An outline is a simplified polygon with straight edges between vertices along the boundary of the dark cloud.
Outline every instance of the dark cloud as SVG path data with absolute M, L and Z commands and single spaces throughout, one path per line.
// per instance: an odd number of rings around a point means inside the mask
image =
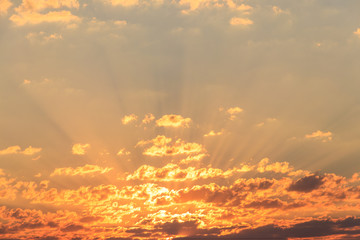
M 84 227 L 81 225 L 71 224 L 67 226 L 66 227 L 61 229 L 61 231 L 66 232 L 72 232 L 82 230 Z
M 323 176 L 314 175 L 310 175 L 302 178 L 292 183 L 288 189 L 289 191 L 306 192 L 310 192 L 320 187 L 323 183 Z
M 347 236 L 351 239 L 356 239 L 356 237 L 360 232 L 359 228 L 360 226 L 360 218 L 349 217 L 345 219 L 341 220 L 334 221 L 329 219 L 323 220 L 314 220 L 302 223 L 295 224 L 291 227 L 287 228 L 283 228 L 272 224 L 260 227 L 253 229 L 246 229 L 236 234 L 232 234 L 221 236 L 198 236 L 200 235 L 178 238 L 174 238 L 178 240 L 203 239 L 277 239 L 300 238 L 323 237 L 342 234 Z

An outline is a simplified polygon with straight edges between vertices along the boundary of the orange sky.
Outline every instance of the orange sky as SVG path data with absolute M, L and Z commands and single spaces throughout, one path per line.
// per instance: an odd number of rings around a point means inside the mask
M 0 239 L 37 239 L 41 240 L 94 239 L 114 240 L 127 239 L 360 239 L 360 109 L 359 80 L 360 28 L 359 1 L 211 0 L 0 0 Z

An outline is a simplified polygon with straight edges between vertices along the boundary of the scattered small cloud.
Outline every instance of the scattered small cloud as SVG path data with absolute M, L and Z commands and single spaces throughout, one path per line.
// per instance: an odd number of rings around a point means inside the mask
M 239 107 L 231 107 L 233 108 L 228 108 L 226 111 L 226 112 L 229 116 L 230 121 L 231 120 L 235 120 L 238 114 L 244 111 L 243 110 L 243 109 Z M 222 111 L 221 109 L 220 107 L 220 111 Z
M 153 114 L 149 113 L 148 114 L 147 113 L 142 121 L 143 124 L 148 124 L 154 120 L 155 118 L 155 116 Z
M 212 130 L 208 133 L 203 135 L 205 136 L 203 137 L 218 136 L 219 136 L 224 134 L 224 130 L 223 130 L 216 132 Z
M 253 24 L 253 21 L 247 18 L 234 17 L 232 18 L 231 18 L 229 23 L 231 24 L 229 25 L 236 26 L 248 26 Z
M 131 115 L 125 115 L 121 120 L 124 125 L 126 125 L 132 122 L 133 122 L 137 121 L 138 117 L 138 116 L 134 114 L 129 114 Z
M 121 149 L 117 152 L 118 157 L 119 156 L 125 155 L 129 155 L 132 153 L 128 151 L 127 152 L 125 148 L 123 148 Z
M 88 148 L 90 148 L 90 144 L 84 144 L 76 143 L 78 144 L 74 144 L 72 148 L 72 153 L 75 155 L 85 155 Z
M 354 34 L 360 38 L 360 28 L 356 28 L 358 29 L 355 31 L 354 30 Z
M 326 132 L 324 132 L 319 130 L 317 131 L 316 131 L 310 134 L 305 135 L 305 139 L 310 139 L 319 140 L 323 142 L 328 142 L 332 140 L 333 135 L 330 131 Z
M 160 118 L 161 119 L 156 120 L 156 122 L 157 126 L 162 127 L 176 127 L 174 128 L 181 127 L 189 127 L 191 120 L 190 118 L 185 118 L 180 115 L 171 114 L 169 115 L 165 115 Z

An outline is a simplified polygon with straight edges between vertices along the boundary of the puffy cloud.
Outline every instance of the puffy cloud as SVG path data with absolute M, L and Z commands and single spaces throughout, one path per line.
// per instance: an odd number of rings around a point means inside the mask
M 107 168 L 109 167 L 104 168 L 96 165 L 90 165 L 86 164 L 85 166 L 81 166 L 76 168 L 69 167 L 65 168 L 58 168 L 54 170 L 54 172 L 49 176 L 74 176 L 79 175 L 81 176 L 86 175 L 103 174 L 108 172 L 112 170 L 114 168 Z
M 165 115 L 160 118 L 161 119 L 156 120 L 156 122 L 157 126 L 168 127 L 189 127 L 189 122 L 190 124 L 191 120 L 190 118 L 185 118 L 180 115 L 171 114 L 169 115 Z
M 1 150 L 0 151 L 0 155 L 17 154 L 29 155 L 33 155 L 42 151 L 42 148 L 35 148 L 31 146 L 30 146 L 22 151 L 21 150 L 20 146 L 16 146 L 11 146 L 5 149 Z
M 47 13 L 43 14 L 41 13 L 30 11 L 18 12 L 18 13 L 11 16 L 10 19 L 13 22 L 18 26 L 21 26 L 29 24 L 33 25 L 43 23 L 61 23 L 65 24 L 76 23 L 80 22 L 82 20 L 77 16 L 73 15 L 70 11 L 64 10 L 60 11 L 51 11 Z
M 197 143 L 187 143 L 180 139 L 178 139 L 171 145 L 167 145 L 172 142 L 172 139 L 166 137 L 162 135 L 160 135 L 155 138 L 149 141 L 140 141 L 136 146 L 143 145 L 150 143 L 154 143 L 152 144 L 154 145 L 144 150 L 143 154 L 145 155 L 152 156 L 171 156 L 183 154 L 187 154 L 188 155 L 193 154 L 197 154 L 206 152 L 206 151 L 202 145 Z
M 124 125 L 126 125 L 137 120 L 138 116 L 134 114 L 129 114 L 131 115 L 125 115 L 121 120 Z
M 310 134 L 305 135 L 306 140 L 307 139 L 311 139 L 320 140 L 323 142 L 327 142 L 332 140 L 332 133 L 330 131 L 326 132 L 324 132 L 319 130 L 317 131 L 316 131 Z
M 235 168 L 224 171 L 220 169 L 214 168 L 206 168 L 196 169 L 193 167 L 189 167 L 185 169 L 181 169 L 178 165 L 169 163 L 165 166 L 161 168 L 156 168 L 148 165 L 144 165 L 137 169 L 134 173 L 127 176 L 126 179 L 129 180 L 164 181 L 184 181 L 189 180 L 193 181 L 201 179 L 226 178 L 230 177 L 237 173 L 242 172 L 247 172 L 251 170 L 250 167 L 245 165 L 241 168 Z
M 229 25 L 236 26 L 245 26 L 252 25 L 253 23 L 253 21 L 247 18 L 234 17 L 232 18 L 231 18 L 229 23 L 231 24 Z
M 8 0 L 0 0 L 0 16 L 3 15 L 7 14 L 8 10 L 12 5 L 12 3 Z

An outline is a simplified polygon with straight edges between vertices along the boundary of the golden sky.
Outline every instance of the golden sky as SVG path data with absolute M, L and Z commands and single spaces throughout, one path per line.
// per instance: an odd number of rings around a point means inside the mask
M 360 239 L 360 52 L 360 0 L 314 0 L 68 0 L 0 0 L 0 239 L 75 240 L 168 239 Z

